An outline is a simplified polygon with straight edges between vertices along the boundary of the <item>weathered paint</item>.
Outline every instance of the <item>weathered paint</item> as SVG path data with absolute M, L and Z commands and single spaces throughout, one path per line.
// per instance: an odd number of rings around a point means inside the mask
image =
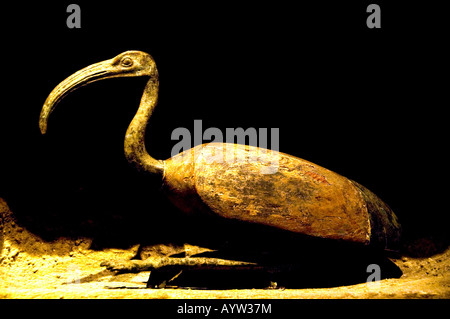
M 294 232 L 317 237 L 336 239 L 368 244 L 372 241 L 385 243 L 387 248 L 397 240 L 399 228 L 394 214 L 378 197 L 358 184 L 340 175 L 313 163 L 284 153 L 278 153 L 278 167 L 274 174 L 261 174 L 261 167 L 273 163 L 272 154 L 256 147 L 236 144 L 211 143 L 198 146 L 175 156 L 165 162 L 164 189 L 174 204 L 187 213 L 199 212 L 212 213 L 227 218 L 262 224 Z M 232 148 L 235 155 L 235 161 L 211 161 L 212 154 L 223 151 L 223 147 Z M 387 228 L 390 232 L 382 231 Z M 248 160 L 257 158 L 260 160 Z M 384 216 L 381 220 L 378 216 Z

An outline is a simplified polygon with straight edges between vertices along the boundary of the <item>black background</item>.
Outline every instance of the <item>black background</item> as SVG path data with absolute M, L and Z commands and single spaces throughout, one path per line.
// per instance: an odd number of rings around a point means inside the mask
M 376 1 L 382 9 L 382 29 L 367 29 L 366 22 L 368 1 L 321 2 L 293 4 L 269 2 L 242 5 L 228 2 L 204 4 L 191 3 L 159 5 L 152 2 L 77 2 L 81 8 L 81 29 L 68 29 L 66 23 L 68 2 L 62 1 L 54 4 L 20 3 L 3 6 L 2 35 L 2 101 L 0 109 L 0 193 L 28 228 L 46 238 L 73 235 L 95 235 L 109 243 L 123 242 L 125 232 L 132 243 L 153 232 L 170 239 L 174 229 L 196 226 L 187 224 L 176 226 L 183 218 L 158 192 L 158 181 L 142 177 L 128 165 L 123 155 L 123 139 L 125 131 L 137 108 L 146 78 L 126 78 L 97 82 L 74 92 L 61 102 L 51 116 L 47 135 L 41 137 L 38 126 L 39 111 L 47 96 L 58 83 L 79 69 L 131 49 L 146 51 L 154 57 L 160 73 L 160 100 L 147 129 L 147 148 L 154 158 L 167 159 L 176 141 L 171 141 L 171 132 L 179 126 L 193 131 L 194 119 L 203 120 L 203 128 L 218 127 L 224 132 L 226 127 L 280 128 L 280 151 L 309 160 L 359 182 L 378 194 L 399 216 L 407 238 L 415 239 L 423 236 L 442 237 L 447 235 L 447 132 L 444 91 L 447 87 L 445 37 L 438 14 L 442 8 L 402 2 Z M 91 225 L 100 220 L 101 227 Z

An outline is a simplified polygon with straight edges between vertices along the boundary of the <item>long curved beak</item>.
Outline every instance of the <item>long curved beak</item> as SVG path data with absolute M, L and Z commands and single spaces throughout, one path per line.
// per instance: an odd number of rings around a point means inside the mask
M 69 93 L 85 85 L 99 80 L 117 76 L 113 70 L 110 59 L 105 61 L 93 64 L 75 73 L 67 78 L 54 88 L 47 98 L 40 113 L 39 125 L 41 133 L 45 134 L 47 130 L 48 120 L 50 114 L 54 109 L 58 103 L 60 101 Z

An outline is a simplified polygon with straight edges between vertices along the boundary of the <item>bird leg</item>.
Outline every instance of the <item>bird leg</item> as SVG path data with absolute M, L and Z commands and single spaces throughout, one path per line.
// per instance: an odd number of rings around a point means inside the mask
M 101 263 L 101 266 L 113 271 L 128 272 L 135 272 L 159 270 L 171 268 L 179 270 L 194 269 L 192 270 L 211 269 L 219 270 L 232 268 L 247 269 L 257 267 L 256 263 L 237 261 L 215 258 L 193 257 L 185 257 L 181 258 L 173 257 L 160 257 L 154 258 L 151 257 L 144 260 L 126 260 L 106 261 Z
M 181 258 L 173 257 L 151 257 L 144 260 L 124 260 L 106 261 L 101 263 L 101 266 L 105 267 L 109 270 L 123 272 L 138 272 L 151 270 L 151 274 L 147 283 L 147 287 L 159 288 L 163 288 L 171 281 L 180 275 L 185 270 L 203 270 L 201 269 L 216 270 L 241 269 L 242 270 L 260 267 L 255 263 L 240 261 L 236 261 L 216 258 L 194 257 L 185 257 Z

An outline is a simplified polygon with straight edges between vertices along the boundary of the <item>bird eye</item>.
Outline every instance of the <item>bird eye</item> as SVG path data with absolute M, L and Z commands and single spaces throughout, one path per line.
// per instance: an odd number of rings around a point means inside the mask
M 124 57 L 121 62 L 121 65 L 124 67 L 131 67 L 133 65 L 133 61 L 132 59 L 128 57 Z

